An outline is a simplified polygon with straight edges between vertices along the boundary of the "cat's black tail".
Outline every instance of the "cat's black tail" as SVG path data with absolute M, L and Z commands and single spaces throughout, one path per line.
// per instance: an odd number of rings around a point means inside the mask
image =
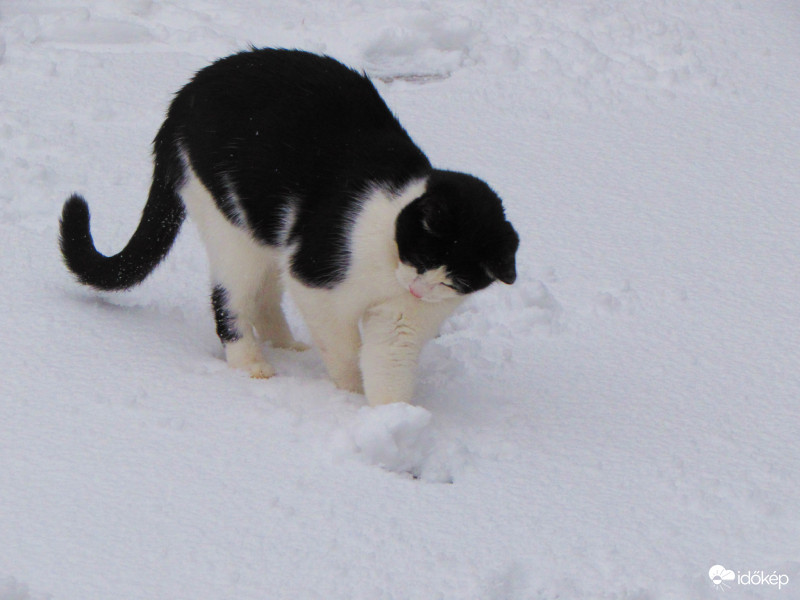
M 96 250 L 90 231 L 90 217 L 88 205 L 81 195 L 73 195 L 64 203 L 60 224 L 60 248 L 67 267 L 83 283 L 100 290 L 123 290 L 141 283 L 163 259 L 171 248 L 186 214 L 183 203 L 178 193 L 184 179 L 184 167 L 173 137 L 168 135 L 166 124 L 154 141 L 155 165 L 152 186 L 138 226 L 131 239 L 120 252 L 112 256 L 105 256 Z

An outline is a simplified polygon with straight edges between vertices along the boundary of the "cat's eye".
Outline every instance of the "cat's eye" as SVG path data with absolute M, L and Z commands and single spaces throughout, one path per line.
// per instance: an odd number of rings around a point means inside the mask
M 451 289 L 455 291 L 459 291 L 458 290 L 454 285 L 443 282 L 440 284 Z

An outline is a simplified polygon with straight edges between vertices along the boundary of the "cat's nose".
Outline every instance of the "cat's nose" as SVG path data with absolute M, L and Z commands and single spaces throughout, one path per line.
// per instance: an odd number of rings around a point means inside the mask
M 421 276 L 417 276 L 411 283 L 409 288 L 410 293 L 419 299 L 431 291 L 433 286 L 424 280 Z

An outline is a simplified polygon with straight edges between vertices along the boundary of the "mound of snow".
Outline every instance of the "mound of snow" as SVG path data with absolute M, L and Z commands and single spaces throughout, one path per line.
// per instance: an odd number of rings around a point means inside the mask
M 457 69 L 471 63 L 470 48 L 479 31 L 476 25 L 471 19 L 461 16 L 446 16 L 433 12 L 426 11 L 404 15 L 392 23 L 396 24 L 379 28 L 376 35 L 366 46 L 363 55 L 366 70 L 371 76 L 387 81 L 398 79 L 421 81 L 446 78 Z
M 341 454 L 354 455 L 367 464 L 379 466 L 388 471 L 410 475 L 418 479 L 431 482 L 452 483 L 454 471 L 463 465 L 465 451 L 457 445 L 449 446 L 438 439 L 435 430 L 431 425 L 432 414 L 422 407 L 401 403 L 383 406 L 361 408 L 353 421 L 335 436 L 334 444 Z

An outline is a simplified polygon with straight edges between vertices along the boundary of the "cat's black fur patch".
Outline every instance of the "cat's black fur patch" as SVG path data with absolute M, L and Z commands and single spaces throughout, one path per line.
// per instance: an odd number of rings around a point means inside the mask
M 430 171 L 430 164 L 393 115 L 368 78 L 333 59 L 299 51 L 265 49 L 241 53 L 223 59 L 200 71 L 178 94 L 167 117 L 176 123 L 181 143 L 201 181 L 209 188 L 227 217 L 236 223 L 224 199 L 232 186 L 254 235 L 266 244 L 295 243 L 299 246 L 291 261 L 292 273 L 310 286 L 332 287 L 345 277 L 349 258 L 346 240 L 353 217 L 369 182 L 380 182 L 396 188 Z M 289 203 L 297 219 L 287 241 L 279 238 Z
M 216 285 L 212 291 L 211 298 L 216 326 L 216 331 L 219 338 L 223 343 L 227 343 L 235 341 L 241 338 L 240 332 L 236 329 L 235 316 L 230 310 L 228 302 L 228 295 L 226 289 L 220 285 Z
M 95 250 L 89 228 L 89 213 L 85 201 L 76 195 L 65 203 L 61 223 L 61 249 L 66 263 L 82 282 L 101 289 L 123 289 L 141 282 L 168 252 L 186 212 L 179 195 L 190 165 L 228 220 L 267 246 L 291 246 L 290 273 L 308 286 L 333 288 L 346 278 L 350 259 L 349 232 L 369 189 L 376 184 L 397 191 L 413 180 L 428 178 L 425 194 L 401 211 L 395 230 L 400 260 L 421 270 L 445 266 L 458 292 L 470 294 L 497 279 L 511 284 L 515 278 L 514 256 L 520 239 L 505 218 L 499 197 L 482 181 L 469 175 L 435 170 L 394 116 L 367 77 L 328 57 L 295 50 L 253 49 L 220 60 L 203 69 L 176 95 L 154 143 L 155 166 L 152 187 L 139 227 L 120 254 L 107 258 Z M 291 215 L 292 228 L 286 232 L 287 215 Z

